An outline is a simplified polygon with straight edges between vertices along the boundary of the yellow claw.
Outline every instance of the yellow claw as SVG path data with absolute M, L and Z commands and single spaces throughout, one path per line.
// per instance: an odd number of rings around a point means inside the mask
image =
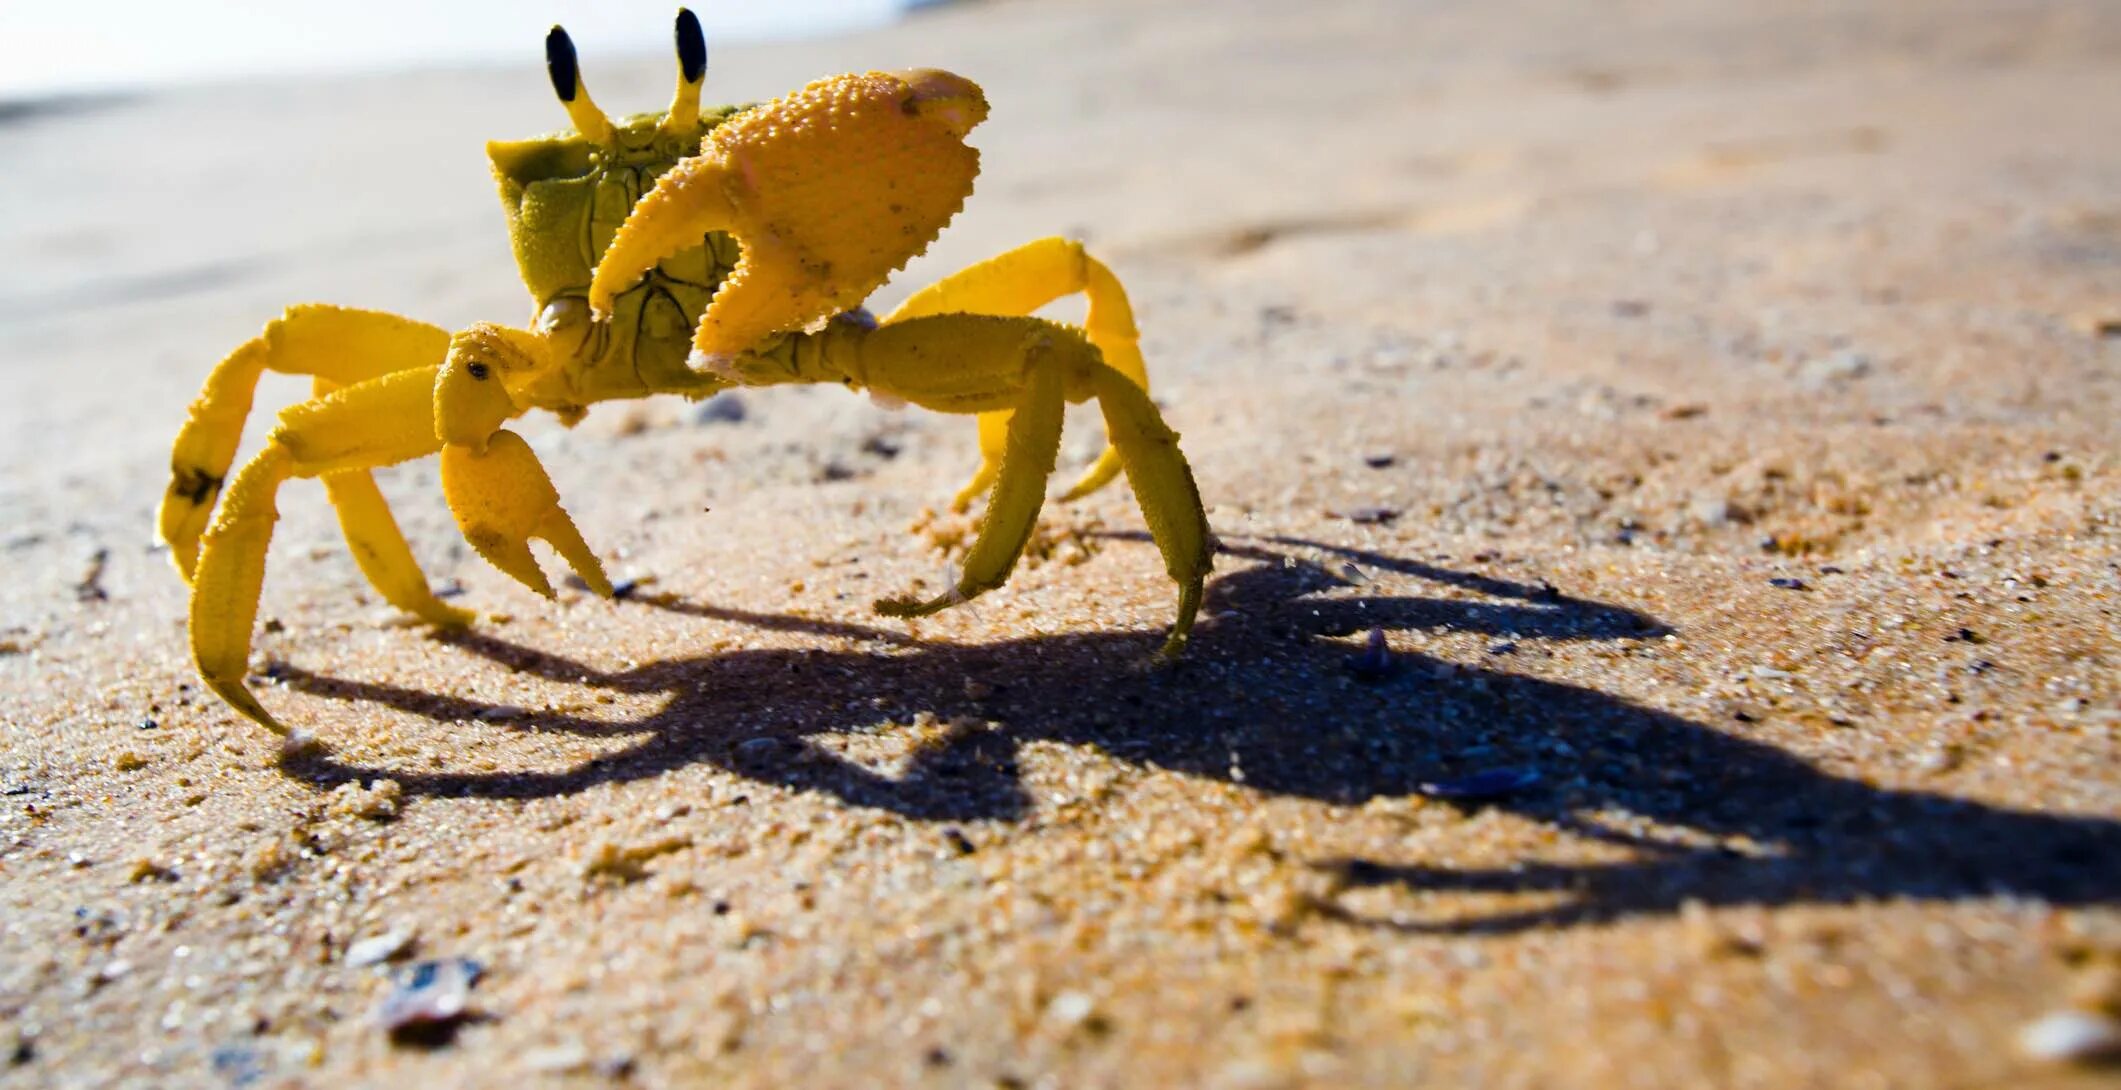
M 633 285 L 661 259 L 698 244 L 708 231 L 725 231 L 738 240 L 743 256 L 701 318 L 695 334 L 695 366 L 740 354 L 772 334 L 797 330 L 857 305 L 937 236 L 970 194 L 979 156 L 963 139 L 988 113 L 983 93 L 969 80 L 938 70 L 834 76 L 732 119 L 713 129 L 699 155 L 682 161 L 636 204 L 596 268 L 587 298 L 594 313 L 608 314 L 615 294 Z
M 483 452 L 466 445 L 445 445 L 441 457 L 442 481 L 447 501 L 466 540 L 491 564 L 545 598 L 554 597 L 553 589 L 527 546 L 532 537 L 548 542 L 598 596 L 610 597 L 614 591 L 600 563 L 558 501 L 557 492 L 529 445 L 514 433 L 503 429 L 490 437 Z

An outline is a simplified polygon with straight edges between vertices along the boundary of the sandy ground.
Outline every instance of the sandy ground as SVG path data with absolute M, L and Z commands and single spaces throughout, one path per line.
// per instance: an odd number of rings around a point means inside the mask
M 480 142 L 558 126 L 528 25 L 522 67 L 306 85 L 233 86 L 10 115 L 0 127 L 0 493 L 7 572 L 0 604 L 0 1081 L 11 1084 L 998 1086 L 2093 1086 L 2113 1070 L 2028 1057 L 2020 1030 L 2051 1012 L 2121 1006 L 2121 625 L 2121 113 L 2121 7 L 2071 2 L 1846 4 L 1540 3 L 1087 2 L 950 8 L 861 38 L 715 51 L 710 96 L 752 100 L 835 70 L 942 65 L 981 80 L 993 103 L 980 190 L 953 230 L 881 300 L 1014 243 L 1060 231 L 1088 239 L 1132 288 L 1153 373 L 1225 544 L 1196 646 L 1177 669 L 1146 666 L 1174 598 L 1124 487 L 1050 514 L 1034 557 L 1001 592 L 911 629 L 873 617 L 869 600 L 939 576 L 958 521 L 908 533 L 972 468 L 970 422 L 886 410 L 832 388 L 746 393 L 742 420 L 701 421 L 682 401 L 603 408 L 576 429 L 528 428 L 570 508 L 634 599 L 544 604 L 477 561 L 447 521 L 429 462 L 384 477 L 432 580 L 500 618 L 454 640 L 398 623 L 360 580 L 313 485 L 284 492 L 253 684 L 333 748 L 282 769 L 270 738 L 198 691 L 182 645 L 183 588 L 148 538 L 170 439 L 207 367 L 287 303 L 314 299 L 401 310 L 443 324 L 524 318 Z M 373 1014 L 414 960 L 478 962 L 473 1019 L 445 1042 L 393 1044 Z M 607 107 L 649 108 L 667 97 L 669 60 L 584 57 L 586 78 Z M 1090 414 L 1074 416 L 1063 472 L 1098 448 Z

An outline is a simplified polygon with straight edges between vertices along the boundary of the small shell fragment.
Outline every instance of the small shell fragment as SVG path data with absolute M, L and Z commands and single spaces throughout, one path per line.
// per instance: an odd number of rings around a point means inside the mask
M 408 1040 L 447 1030 L 465 1017 L 469 1008 L 469 992 L 482 973 L 482 966 L 468 958 L 448 958 L 417 962 L 408 968 L 379 1006 L 375 1016 L 378 1024 L 395 1039 Z
M 416 938 L 415 933 L 409 930 L 396 930 L 355 942 L 348 949 L 346 956 L 347 963 L 355 966 L 367 966 L 395 959 L 404 955 L 412 948 Z
M 2057 1010 L 2029 1023 L 2019 1031 L 2017 1042 L 2020 1053 L 2029 1059 L 2046 1062 L 2065 1063 L 2113 1062 L 2121 1059 L 2121 1022 L 2100 1013 L 2078 1010 Z

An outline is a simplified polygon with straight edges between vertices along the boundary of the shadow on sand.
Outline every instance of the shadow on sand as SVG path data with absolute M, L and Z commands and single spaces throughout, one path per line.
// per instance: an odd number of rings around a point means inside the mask
M 652 715 L 624 723 L 537 712 L 510 721 L 527 730 L 644 737 L 629 747 L 560 773 L 474 773 L 350 767 L 325 754 L 289 764 L 290 773 L 324 786 L 388 775 L 411 794 L 521 798 L 565 794 L 704 762 L 756 780 L 927 820 L 1020 819 L 1032 810 L 1015 766 L 1018 747 L 1035 739 L 1096 748 L 1116 759 L 1225 780 L 1241 767 L 1246 789 L 1349 805 L 1490 769 L 1536 769 L 1537 783 L 1473 805 L 1503 808 L 1575 835 L 1627 845 L 1634 858 L 1604 865 L 1524 862 L 1493 870 L 1394 865 L 1359 859 L 1321 860 L 1357 885 L 1567 894 L 1558 905 L 1430 925 L 1361 921 L 1416 930 L 1485 933 L 1675 911 L 1683 902 L 1771 904 L 2018 895 L 2065 904 L 2121 900 L 2121 821 L 2002 809 L 1924 792 L 1881 789 L 1825 772 L 1786 751 L 1589 689 L 1508 673 L 1509 654 L 1490 654 L 1494 670 L 1396 654 L 1383 677 L 1364 682 L 1350 671 L 1350 643 L 1320 639 L 1380 629 L 1458 629 L 1509 641 L 1636 640 L 1667 631 L 1657 620 L 1622 608 L 1380 554 L 1282 539 L 1226 549 L 1204 615 L 1213 618 L 1177 667 L 1143 668 L 1156 637 L 1139 633 L 1060 635 L 980 645 L 914 642 L 893 631 L 665 602 L 662 609 L 861 642 L 855 650 L 741 650 L 662 662 L 614 673 L 474 632 L 445 642 L 514 670 L 618 693 L 668 697 Z M 809 735 L 866 729 L 922 711 L 1002 722 L 917 753 L 898 777 L 881 775 L 809 743 Z M 300 691 L 378 703 L 444 722 L 513 713 L 474 700 L 326 677 L 283 666 L 275 674 Z M 1635 838 L 1592 815 L 1626 812 L 1715 840 L 1742 835 L 1766 850 L 1759 853 Z M 1351 565 L 1458 587 L 1484 600 L 1384 596 Z

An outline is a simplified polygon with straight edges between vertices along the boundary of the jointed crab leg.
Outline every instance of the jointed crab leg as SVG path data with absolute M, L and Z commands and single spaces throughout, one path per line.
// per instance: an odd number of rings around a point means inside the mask
M 321 305 L 295 306 L 226 358 L 211 374 L 173 448 L 171 481 L 159 510 L 158 529 L 180 574 L 190 581 L 198 562 L 200 534 L 206 529 L 242 432 L 258 381 L 263 371 L 314 376 L 317 396 L 387 374 L 424 367 L 430 375 L 450 342 L 448 331 L 393 314 Z M 471 617 L 435 599 L 374 485 L 364 470 L 331 475 L 326 481 L 349 544 L 365 575 L 392 605 L 440 626 L 463 625 Z
M 1041 357 L 1046 353 L 1034 347 L 1023 393 L 1013 413 L 1005 412 L 1006 436 L 988 508 L 966 557 L 957 584 L 940 595 L 924 601 L 906 597 L 878 600 L 876 610 L 888 616 L 911 617 L 928 615 L 1002 585 L 1028 542 L 1043 503 L 1047 478 L 1052 474 L 1057 457 L 1065 407 L 1062 371 Z
M 243 686 L 267 551 L 277 516 L 275 497 L 285 479 L 361 471 L 433 453 L 440 445 L 434 435 L 431 410 L 437 366 L 394 372 L 287 408 L 263 451 L 246 464 L 230 484 L 224 504 L 204 534 L 192 583 L 189 628 L 195 664 L 206 684 L 246 716 L 278 732 L 286 732 Z
M 883 325 L 944 312 L 1023 317 L 1064 296 L 1084 292 L 1089 305 L 1083 330 L 1109 366 L 1146 390 L 1148 383 L 1130 303 L 1118 279 L 1074 240 L 1053 237 L 1028 243 L 953 274 L 913 294 L 881 321 Z M 981 413 L 978 419 L 982 462 L 976 475 L 951 501 L 952 510 L 962 511 L 995 480 L 1003 450 L 1010 410 Z M 1109 444 L 1097 462 L 1060 497 L 1064 502 L 1089 494 L 1110 481 L 1122 470 L 1117 448 Z
M 1035 318 L 943 313 L 872 327 L 839 321 L 820 332 L 789 336 L 765 351 L 732 360 L 730 379 L 747 385 L 841 381 L 944 413 L 1011 413 L 984 520 L 955 586 L 932 599 L 894 598 L 876 602 L 879 612 L 908 617 L 930 614 L 1001 585 L 1020 554 L 1043 502 L 1046 475 L 1052 470 L 1065 403 L 1095 397 L 1168 572 L 1181 590 L 1178 615 L 1163 648 L 1167 656 L 1183 648 L 1199 606 L 1215 547 L 1193 479 L 1172 432 L 1137 382 L 1103 363 L 1101 353 L 1079 329 Z

